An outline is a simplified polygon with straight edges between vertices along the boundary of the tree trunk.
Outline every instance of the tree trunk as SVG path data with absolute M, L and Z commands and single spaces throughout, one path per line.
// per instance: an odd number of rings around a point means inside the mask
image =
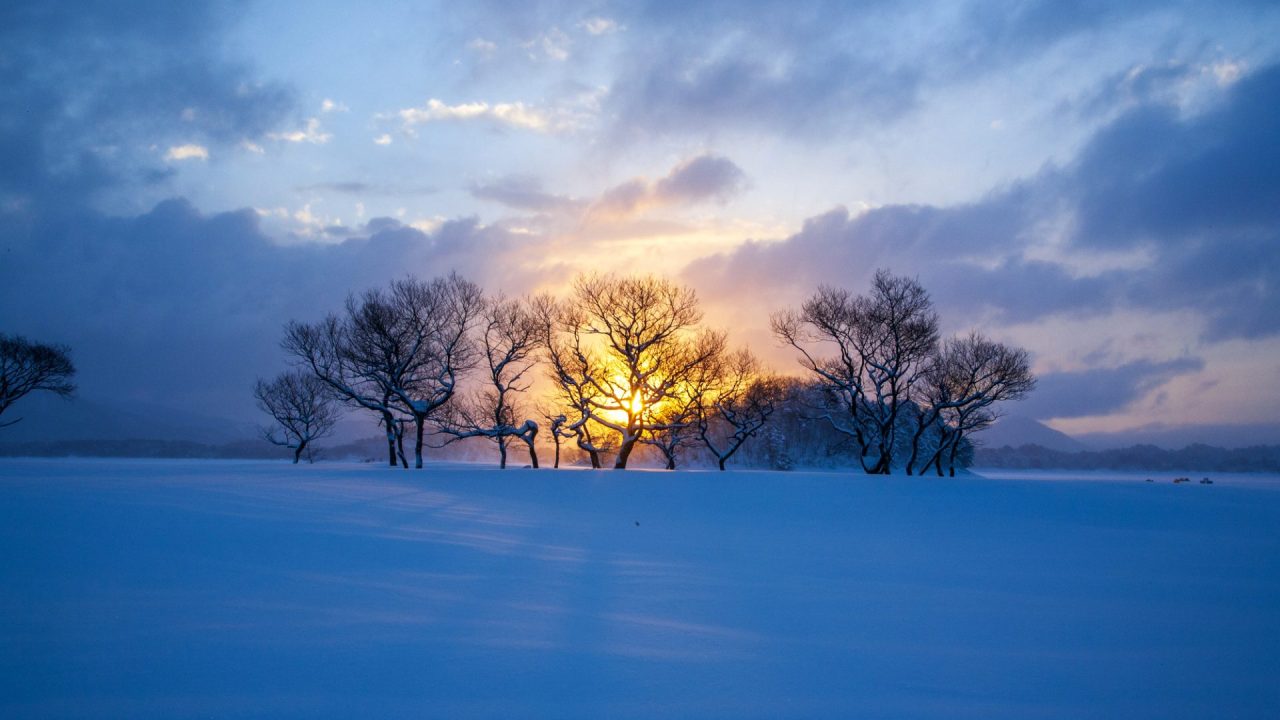
M 518 438 L 526 444 L 530 458 L 530 464 L 532 469 L 539 469 L 539 464 L 536 449 L 536 442 L 537 432 L 536 425 L 532 425 L 532 432 L 525 432 L 516 436 Z M 525 429 L 529 431 L 530 427 L 527 423 Z
M 500 469 L 505 469 L 507 461 L 507 451 L 505 438 L 500 437 L 497 442 L 500 456 Z
M 408 467 L 404 445 L 404 421 L 398 421 L 396 426 L 397 430 L 395 435 L 396 441 L 397 456 L 399 460 L 399 464 L 406 470 Z
M 866 460 L 870 449 L 859 439 L 860 454 L 859 457 L 860 464 L 866 475 L 875 474 L 877 465 L 868 466 Z
M 389 452 L 389 466 L 394 468 L 397 464 L 397 439 L 398 435 L 396 431 L 394 418 L 388 413 L 383 413 L 383 422 L 386 428 L 387 437 Z
M 423 469 L 423 456 L 424 434 L 426 416 L 415 413 L 416 438 L 415 451 L 415 469 Z
M 666 470 L 675 470 L 676 466 L 674 454 L 667 454 L 667 461 Z
M 628 459 L 637 442 L 638 438 L 633 437 L 624 441 L 621 445 L 615 464 L 614 469 L 625 470 Z
M 962 438 L 963 432 L 957 432 L 949 454 L 948 463 L 949 466 L 948 473 L 950 477 L 955 477 L 955 460 L 958 452 L 959 444 Z
M 553 468 L 558 469 L 560 462 L 560 450 L 561 450 L 559 437 L 557 437 L 554 444 L 554 461 Z
M 726 466 L 727 456 L 718 457 L 718 465 L 720 471 L 726 471 Z
M 918 423 L 916 432 L 913 434 L 911 450 L 911 454 L 905 469 L 908 476 L 913 476 L 914 466 L 918 458 L 919 450 L 919 443 L 925 431 L 930 423 Z
M 889 474 L 887 467 L 885 454 L 881 453 L 872 467 L 868 470 L 866 470 L 867 474 L 874 475 L 882 475 Z
M 306 442 L 301 440 L 296 448 L 293 460 L 293 464 L 298 464 L 301 456 L 306 446 Z

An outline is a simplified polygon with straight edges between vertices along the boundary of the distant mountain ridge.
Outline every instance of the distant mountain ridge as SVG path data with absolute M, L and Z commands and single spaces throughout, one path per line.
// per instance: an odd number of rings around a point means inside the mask
M 1062 452 L 1088 451 L 1089 447 L 1075 438 L 1028 417 L 1017 415 L 1008 415 L 999 419 L 992 427 L 970 436 L 979 448 L 1019 447 L 1025 445 L 1034 445 Z

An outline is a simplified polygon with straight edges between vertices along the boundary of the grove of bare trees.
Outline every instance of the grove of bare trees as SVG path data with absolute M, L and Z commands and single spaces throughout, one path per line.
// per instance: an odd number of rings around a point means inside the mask
M 777 312 L 771 320 L 775 336 L 799 352 L 800 362 L 817 384 L 809 405 L 814 416 L 854 441 L 863 470 L 870 474 L 890 474 L 901 449 L 900 435 L 909 434 L 911 442 L 905 472 L 913 474 L 925 443 L 932 442 L 922 469 L 933 465 L 941 475 L 944 456 L 952 475 L 963 438 L 996 420 L 995 402 L 1020 398 L 1035 388 L 1027 352 L 1002 345 L 975 334 L 941 343 L 939 339 L 938 317 L 928 293 L 916 280 L 882 271 L 876 273 L 870 294 L 856 296 L 844 289 L 822 287 L 797 310 Z
M 798 353 L 803 379 L 774 373 L 749 348 L 729 349 L 726 332 L 705 325 L 696 292 L 671 280 L 652 276 L 581 275 L 561 296 L 546 294 L 524 299 L 485 295 L 479 287 L 455 274 L 426 281 L 410 277 L 348 297 L 344 310 L 313 323 L 289 322 L 282 345 L 302 374 L 285 375 L 314 402 L 325 401 L 371 412 L 386 435 L 388 464 L 409 467 L 403 446 L 407 424 L 416 434 L 414 466 L 423 468 L 423 450 L 483 439 L 497 449 L 499 467 L 507 468 L 511 442 L 525 446 L 531 468 L 539 467 L 538 441 L 552 447 L 554 468 L 566 457 L 625 470 L 637 452 L 672 469 L 689 458 L 724 469 L 732 459 L 787 469 L 795 462 L 835 462 L 848 454 L 868 474 L 953 472 L 971 452 L 970 436 L 996 420 L 999 403 L 1024 396 L 1035 386 L 1027 353 L 974 334 L 942 340 L 938 314 L 928 293 L 916 280 L 880 270 L 863 296 L 842 288 L 822 287 L 798 308 L 775 313 L 770 320 L 775 337 Z M 281 378 L 256 390 L 261 405 L 285 431 L 284 441 L 300 456 L 305 446 L 323 433 L 286 424 L 300 412 L 277 413 L 266 399 L 288 394 Z
M 725 351 L 725 334 L 700 327 L 702 316 L 694 291 L 658 277 L 579 276 L 565 300 L 543 300 L 539 305 L 547 359 L 562 401 L 574 411 L 579 430 L 592 423 L 616 434 L 618 446 L 614 468 L 625 469 L 637 442 L 691 423 L 688 418 L 673 409 L 685 406 L 698 371 Z
M 500 469 L 507 466 L 507 445 L 515 438 L 526 445 L 532 468 L 539 468 L 535 442 L 540 428 L 533 418 L 519 419 L 525 411 L 524 404 L 518 400 L 530 387 L 539 349 L 539 323 L 531 310 L 519 301 L 498 296 L 483 302 L 477 340 L 484 367 L 483 387 L 477 390 L 472 397 L 449 405 L 440 423 L 440 432 L 452 438 L 448 442 L 474 437 L 488 438 L 498 447 Z

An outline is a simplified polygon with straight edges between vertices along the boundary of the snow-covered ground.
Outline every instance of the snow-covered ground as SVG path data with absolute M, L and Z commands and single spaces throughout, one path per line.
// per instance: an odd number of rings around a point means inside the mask
M 595 718 L 1274 718 L 1280 715 L 1280 479 L 1230 476 L 1210 486 L 1131 474 L 1045 482 L 1025 472 L 992 478 L 870 478 L 849 473 L 535 471 L 446 464 L 411 473 L 372 465 L 208 461 L 0 460 L 0 717 Z

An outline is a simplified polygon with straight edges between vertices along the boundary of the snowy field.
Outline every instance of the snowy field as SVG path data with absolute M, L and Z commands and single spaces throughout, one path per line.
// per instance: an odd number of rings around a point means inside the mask
M 1171 484 L 1169 476 L 1009 473 L 996 478 L 876 478 L 836 473 L 536 471 L 439 464 L 417 473 L 356 464 L 301 466 L 265 462 L 0 459 L 0 718 L 1271 718 L 1280 717 L 1280 479 L 1214 475 L 1215 485 Z

